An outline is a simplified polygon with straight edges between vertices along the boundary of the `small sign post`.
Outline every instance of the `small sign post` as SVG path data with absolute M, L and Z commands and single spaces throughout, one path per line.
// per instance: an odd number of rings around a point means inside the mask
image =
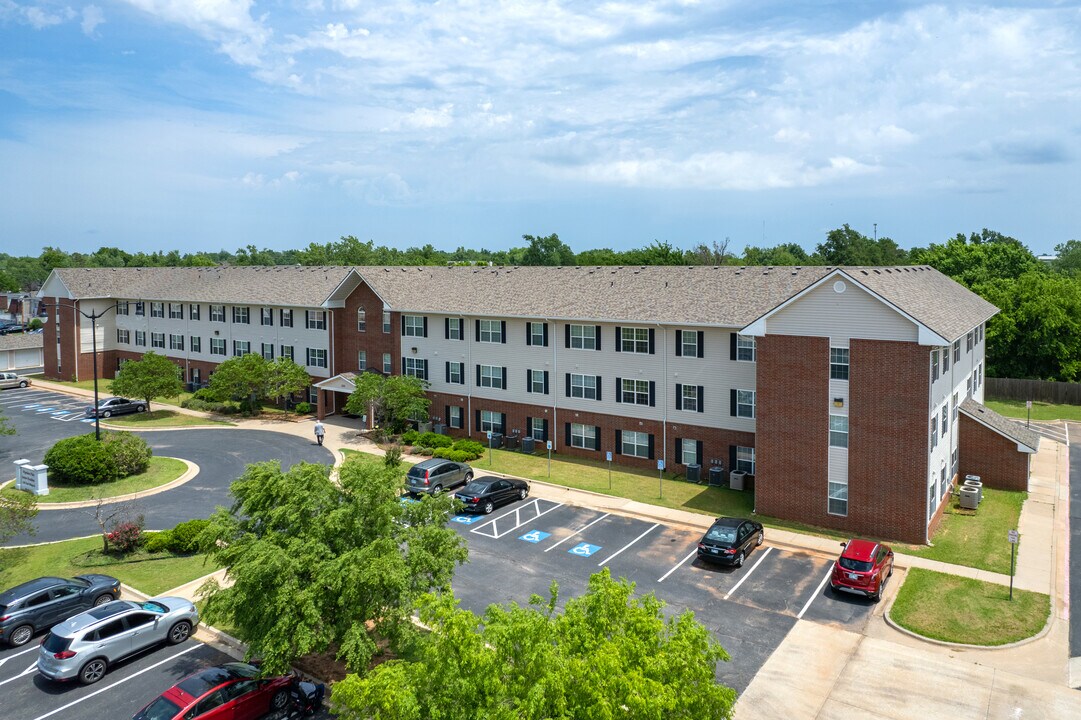
M 551 455 L 553 444 L 551 440 L 546 441 L 546 446 L 548 454 L 548 478 L 551 479 Z
M 608 464 L 608 468 L 609 490 L 612 491 L 612 464 L 613 456 L 612 451 L 606 451 L 606 460 Z
M 491 468 L 493 462 L 492 457 L 493 456 L 492 443 L 493 433 L 490 429 L 487 433 L 487 438 L 489 445 L 489 457 L 490 461 L 489 463 Z
M 659 484 L 659 497 L 663 499 L 663 472 L 665 464 L 663 459 L 658 459 L 657 464 Z
M 1032 400 L 1026 400 L 1026 427 L 1029 427 L 1030 423 L 1031 410 L 1032 404 Z
M 1011 561 L 1010 584 L 1010 599 L 1012 602 L 1013 596 L 1013 582 L 1015 562 L 1015 553 L 1017 545 L 1019 541 L 1019 533 L 1015 528 L 1008 531 L 1008 539 L 1011 546 Z

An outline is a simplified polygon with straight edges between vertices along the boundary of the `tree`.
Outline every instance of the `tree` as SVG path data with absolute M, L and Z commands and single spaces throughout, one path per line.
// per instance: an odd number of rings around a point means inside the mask
M 365 415 L 372 409 L 374 419 L 377 426 L 390 428 L 395 431 L 404 427 L 411 419 L 427 415 L 431 402 L 425 393 L 428 383 L 414 376 L 393 376 L 385 377 L 377 373 L 361 373 L 356 380 L 356 387 L 347 400 L 345 408 L 346 412 L 357 415 Z
M 573 266 L 575 262 L 575 255 L 571 248 L 560 240 L 556 233 L 546 236 L 522 235 L 523 239 L 527 241 L 528 245 L 524 251 L 521 264 L 529 266 Z
M 420 620 L 431 631 L 415 637 L 414 660 L 384 662 L 365 676 L 349 675 L 333 688 L 332 706 L 342 720 L 418 720 L 422 718 L 508 720 L 575 720 L 579 718 L 731 718 L 736 693 L 715 681 L 716 664 L 729 656 L 690 611 L 666 618 L 663 603 L 653 595 L 635 596 L 633 582 L 612 579 L 607 568 L 591 577 L 586 594 L 568 601 L 562 614 L 556 613 L 557 586 L 553 583 L 548 602 L 534 595 L 528 607 L 491 605 L 482 618 L 460 608 L 450 595 L 428 596 L 420 603 Z
M 150 350 L 139 360 L 130 360 L 123 362 L 109 389 L 115 394 L 145 399 L 149 411 L 151 400 L 158 397 L 176 397 L 184 390 L 180 375 L 180 369 L 166 357 Z
M 240 356 L 231 358 L 219 364 L 209 382 L 209 388 L 214 395 L 222 400 L 231 399 L 250 399 L 253 403 L 266 394 L 271 371 L 270 362 L 258 354 L 248 353 Z
M 290 358 L 281 357 L 269 364 L 266 387 L 263 392 L 264 396 L 276 401 L 302 391 L 311 384 L 311 378 L 305 369 Z
M 711 247 L 704 244 L 697 245 L 689 254 L 694 262 L 701 265 L 712 265 L 716 266 L 727 265 L 733 254 L 729 250 L 730 238 L 726 236 L 723 242 L 713 241 Z
M 1081 241 L 1073 239 L 1054 247 L 1058 258 L 1053 263 L 1053 267 L 1059 272 L 1066 274 L 1081 274 Z
M 218 508 L 198 543 L 225 568 L 233 585 L 225 588 L 212 581 L 203 587 L 208 622 L 226 621 L 248 645 L 247 657 L 261 656 L 266 674 L 287 672 L 294 659 L 333 648 L 350 671 L 362 671 L 376 652 L 376 638 L 400 638 L 411 629 L 410 614 L 418 598 L 431 590 L 448 588 L 455 566 L 468 558 L 462 537 L 445 526 L 455 503 L 449 495 L 426 498 L 416 503 L 401 503 L 403 472 L 353 457 L 340 466 L 339 485 L 330 480 L 330 467 L 300 462 L 285 473 L 275 461 L 251 465 L 230 488 L 235 501 L 231 509 Z
M 0 269 L 0 291 L 16 291 L 20 290 L 19 283 L 17 279 L 13 275 L 2 269 Z
M 961 232 L 943 244 L 932 244 L 927 248 L 914 248 L 911 252 L 912 262 L 931 266 L 969 288 L 979 284 L 1002 279 L 1015 279 L 1028 272 L 1045 270 L 1040 262 L 1019 240 L 985 229 L 980 233 L 972 233 L 966 238 Z
M 749 266 L 786 266 L 819 264 L 816 260 L 808 255 L 806 251 L 799 245 L 795 243 L 786 243 L 770 248 L 761 248 L 754 246 L 745 247 L 742 263 Z
M 687 264 L 687 259 L 683 251 L 666 242 L 655 240 L 651 244 L 642 249 L 626 251 L 623 255 L 625 264 L 646 266 L 661 265 L 682 265 Z
M 828 233 L 825 241 L 817 246 L 815 253 L 821 257 L 823 264 L 834 266 L 879 266 L 907 264 L 909 260 L 908 253 L 898 247 L 894 241 L 887 237 L 872 239 L 852 229 L 847 223 L 841 228 L 832 230 Z

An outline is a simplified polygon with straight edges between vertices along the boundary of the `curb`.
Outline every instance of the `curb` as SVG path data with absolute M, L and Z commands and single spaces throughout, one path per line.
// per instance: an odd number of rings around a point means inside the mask
M 107 505 L 120 503 L 154 495 L 174 489 L 188 482 L 197 476 L 200 471 L 200 467 L 186 459 L 161 456 L 183 462 L 187 468 L 178 478 L 163 485 L 143 491 L 123 495 L 100 499 L 101 505 Z M 77 501 L 54 503 L 37 503 L 38 511 L 51 511 L 77 509 L 96 506 L 100 500 Z M 0 486 L 1 490 L 15 480 L 12 480 Z

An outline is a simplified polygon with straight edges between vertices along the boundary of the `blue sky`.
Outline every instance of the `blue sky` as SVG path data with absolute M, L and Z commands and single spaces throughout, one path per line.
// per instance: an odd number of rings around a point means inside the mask
M 1018 237 L 1038 253 L 1081 234 L 1078 159 L 1081 148 L 1081 11 L 1077 3 L 1019 2 L 1013 5 L 902 2 L 702 1 L 587 2 L 583 0 L 396 2 L 312 0 L 293 3 L 240 0 L 133 0 L 84 4 L 47 0 L 0 0 L 0 252 L 36 255 L 45 244 L 81 252 L 105 245 L 131 249 L 231 250 L 249 244 L 285 249 L 352 235 L 381 244 L 503 248 L 521 244 L 520 235 L 558 233 L 573 249 L 639 247 L 657 239 L 682 247 L 731 238 L 731 248 L 794 241 L 810 249 L 843 222 L 911 248 L 986 227 Z

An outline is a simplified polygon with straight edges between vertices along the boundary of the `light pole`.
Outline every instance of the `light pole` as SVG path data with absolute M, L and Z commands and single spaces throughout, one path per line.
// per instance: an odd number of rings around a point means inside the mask
M 91 320 L 92 326 L 92 349 L 94 396 L 95 434 L 96 441 L 100 441 L 100 414 L 98 411 L 99 395 L 98 386 L 98 369 L 96 343 L 96 320 L 102 317 L 110 310 L 116 310 L 116 303 L 106 307 L 101 313 L 94 311 L 89 314 L 79 309 L 74 304 L 70 307 L 82 316 Z M 58 302 L 54 307 L 57 314 L 59 314 L 60 306 Z M 79 334 L 77 331 L 75 335 L 76 342 L 80 341 Z

